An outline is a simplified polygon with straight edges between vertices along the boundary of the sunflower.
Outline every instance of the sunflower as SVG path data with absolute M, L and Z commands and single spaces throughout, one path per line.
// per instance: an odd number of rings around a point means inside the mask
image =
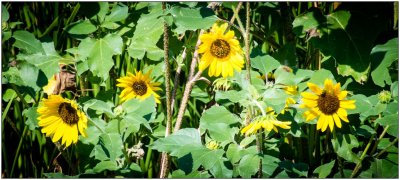
M 147 72 L 146 74 L 142 74 L 141 70 L 140 72 L 135 72 L 135 75 L 129 72 L 128 71 L 128 76 L 122 77 L 116 80 L 120 83 L 117 84 L 118 87 L 124 88 L 121 93 L 119 97 L 121 98 L 121 101 L 125 101 L 132 98 L 140 98 L 138 99 L 143 100 L 153 95 L 154 95 L 155 99 L 157 103 L 160 103 L 159 97 L 161 97 L 154 91 L 159 91 L 162 89 L 159 87 L 157 87 L 161 84 L 157 82 L 151 82 L 151 78 L 150 77 L 151 71 Z
M 355 100 L 345 100 L 348 93 L 347 91 L 341 91 L 340 83 L 333 85 L 332 80 L 326 79 L 324 82 L 324 88 L 322 89 L 316 85 L 312 83 L 307 83 L 308 87 L 314 93 L 308 92 L 301 92 L 303 104 L 299 107 L 310 109 L 303 113 L 307 121 L 310 121 L 314 119 L 319 116 L 317 124 L 317 130 L 321 129 L 323 133 L 329 125 L 330 130 L 333 131 L 335 124 L 338 128 L 342 128 L 341 119 L 345 122 L 349 122 L 346 109 L 356 109 Z
M 275 130 L 273 131 L 278 132 L 277 126 L 278 127 L 285 129 L 290 129 L 291 122 L 283 122 L 276 119 L 276 117 L 275 113 L 268 113 L 267 115 L 263 116 L 259 116 L 254 119 L 250 124 L 244 127 L 241 131 L 241 133 L 246 135 L 246 136 L 250 134 L 255 133 L 260 129 L 263 128 L 268 131 Z
M 47 138 L 48 137 L 52 136 L 52 141 L 56 142 L 62 138 L 62 143 L 67 147 L 71 145 L 71 143 L 76 143 L 78 139 L 78 131 L 84 137 L 86 137 L 85 129 L 87 128 L 87 118 L 83 112 L 79 110 L 76 102 L 72 100 L 62 98 L 60 95 L 49 95 L 48 99 L 43 99 L 37 111 L 39 115 L 38 120 L 38 126 L 42 127 L 41 132 L 46 134 Z
M 202 71 L 209 67 L 208 74 L 210 76 L 214 76 L 218 77 L 222 74 L 223 77 L 233 76 L 234 69 L 240 72 L 244 65 L 243 52 L 237 39 L 235 39 L 235 35 L 233 31 L 229 29 L 225 34 L 225 32 L 229 24 L 225 23 L 220 26 L 216 24 L 213 25 L 209 33 L 205 33 L 200 36 L 200 39 L 202 43 L 199 47 L 198 51 L 202 56 L 199 65 L 199 69 Z

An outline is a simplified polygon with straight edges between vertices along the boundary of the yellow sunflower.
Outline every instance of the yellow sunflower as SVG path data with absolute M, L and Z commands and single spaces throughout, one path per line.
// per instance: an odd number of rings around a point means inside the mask
M 200 36 L 200 39 L 202 43 L 199 47 L 198 51 L 202 56 L 199 65 L 199 69 L 202 71 L 209 67 L 208 74 L 210 76 L 214 76 L 218 77 L 222 74 L 223 77 L 233 76 L 234 69 L 240 72 L 244 65 L 243 52 L 237 39 L 235 39 L 235 33 L 231 30 L 225 32 L 229 24 L 225 23 L 220 26 L 216 24 L 213 25 L 209 33 L 205 33 Z
M 268 113 L 267 115 L 263 116 L 256 117 L 250 124 L 244 127 L 241 131 L 241 133 L 246 135 L 246 136 L 250 134 L 256 133 L 259 129 L 263 128 L 268 131 L 275 130 L 273 131 L 278 132 L 277 126 L 278 127 L 285 129 L 290 129 L 291 122 L 283 122 L 276 119 L 276 117 L 275 113 Z
M 348 122 L 347 113 L 346 109 L 356 109 L 355 100 L 345 100 L 348 93 L 347 91 L 341 91 L 340 83 L 333 85 L 332 80 L 326 79 L 324 82 L 324 88 L 322 89 L 316 85 L 312 83 L 307 83 L 308 87 L 314 93 L 308 92 L 302 92 L 301 94 L 303 98 L 302 99 L 303 104 L 299 107 L 310 109 L 303 113 L 307 121 L 310 121 L 314 119 L 319 116 L 317 124 L 317 130 L 321 129 L 322 133 L 327 129 L 328 125 L 332 132 L 336 123 L 337 128 L 342 128 L 341 120 Z
M 159 97 L 161 97 L 154 91 L 159 91 L 161 90 L 160 85 L 160 83 L 156 82 L 151 82 L 152 79 L 150 77 L 151 71 L 147 72 L 146 74 L 142 74 L 141 70 L 140 72 L 135 72 L 135 75 L 129 72 L 128 71 L 128 76 L 122 77 L 116 80 L 120 83 L 117 84 L 118 87 L 124 88 L 121 93 L 119 97 L 120 97 L 122 102 L 128 100 L 132 98 L 140 98 L 138 99 L 143 100 L 153 95 L 154 95 L 155 99 L 157 103 L 160 103 Z
M 85 129 L 87 128 L 87 118 L 83 112 L 79 110 L 76 102 L 72 100 L 65 99 L 59 95 L 50 95 L 47 99 L 43 99 L 37 111 L 39 115 L 38 120 L 38 126 L 42 127 L 41 132 L 46 134 L 47 138 L 48 137 L 52 136 L 52 141 L 56 142 L 62 138 L 62 143 L 67 147 L 71 145 L 71 143 L 76 143 L 78 139 L 78 131 L 84 137 L 86 137 Z

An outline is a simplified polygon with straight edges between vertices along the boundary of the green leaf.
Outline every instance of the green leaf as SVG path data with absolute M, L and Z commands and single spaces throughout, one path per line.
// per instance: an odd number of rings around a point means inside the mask
M 217 161 L 214 166 L 210 169 L 210 171 L 213 176 L 213 178 L 224 178 L 224 179 L 228 178 L 232 178 L 233 172 L 233 171 L 227 168 L 225 164 L 227 162 L 223 160 L 219 160 L 221 161 Z M 224 157 L 223 159 L 225 159 Z
M 277 158 L 266 154 L 265 153 L 262 162 L 262 168 L 263 176 L 264 178 L 268 178 L 273 175 L 273 174 L 277 167 L 279 167 L 278 161 L 279 162 L 281 161 Z
M 96 113 L 99 114 L 105 113 L 108 116 L 112 118 L 115 117 L 115 116 L 111 109 L 114 106 L 113 103 L 109 102 L 105 102 L 100 100 L 95 99 L 91 99 L 91 100 L 85 102 L 84 105 L 84 111 L 87 111 L 87 109 L 91 109 L 96 110 Z
M 228 111 L 225 107 L 221 106 L 214 106 L 204 112 L 200 120 L 200 130 L 201 134 L 204 134 L 207 129 L 209 133 L 211 138 L 217 141 L 222 142 L 227 141 L 232 142 L 234 141 L 234 137 L 237 132 L 237 129 L 230 128 L 230 125 L 236 123 L 240 122 L 240 119 L 236 116 Z
M 334 150 L 337 154 L 339 156 L 350 162 L 357 163 L 361 160 L 359 158 L 354 152 L 353 154 L 352 149 L 359 146 L 359 143 L 357 139 L 354 135 L 350 134 L 347 134 L 343 135 L 338 135 L 336 139 L 333 139 L 331 140 Z
M 374 161 L 371 165 L 372 174 L 372 178 L 398 178 L 398 158 L 394 158 L 392 160 L 386 159 L 374 159 Z M 397 156 L 398 157 L 398 155 L 394 156 L 396 157 Z
M 123 147 L 122 141 L 120 135 L 117 133 L 105 133 L 100 136 L 98 144 L 95 147 L 92 152 L 90 156 L 95 156 L 96 159 L 103 160 L 109 160 L 114 161 L 118 158 L 123 154 L 121 150 Z
M 21 78 L 20 73 L 18 69 L 19 68 L 14 67 L 10 67 L 8 70 L 2 73 L 2 80 L 3 84 L 8 83 L 13 83 L 13 84 L 21 86 L 25 84 L 23 79 Z
M 210 8 L 190 8 L 175 6 L 171 9 L 171 13 L 174 20 L 174 22 L 177 27 L 175 30 L 176 33 L 181 34 L 185 32 L 187 30 L 208 29 L 209 28 L 215 23 L 218 18 Z
M 88 63 L 89 68 L 93 73 L 95 75 L 102 78 L 104 80 L 108 78 L 110 69 L 111 69 L 114 64 L 114 62 L 112 58 L 113 55 L 117 55 L 121 54 L 122 50 L 122 38 L 119 36 L 115 34 L 108 34 L 107 36 L 101 39 L 95 40 L 91 40 L 92 45 L 91 47 L 93 48 L 86 48 L 82 50 L 88 52 L 89 52 L 87 61 Z M 84 46 L 85 47 L 80 47 L 80 49 L 86 47 Z
M 321 87 L 325 86 L 324 85 L 324 81 L 327 79 L 331 79 L 334 83 L 335 82 L 335 78 L 334 77 L 330 71 L 325 69 L 321 69 L 316 71 L 315 71 L 309 81 L 310 82 L 315 84 Z
M 257 69 L 262 73 L 266 75 L 267 74 L 280 66 L 280 63 L 270 55 L 262 55 L 257 53 L 256 50 L 253 50 L 252 54 L 251 52 L 251 65 L 252 67 Z
M 93 170 L 95 173 L 99 173 L 105 170 L 114 171 L 116 171 L 118 168 L 116 161 L 102 161 L 97 164 L 96 165 L 93 169 Z
M 384 126 L 389 126 L 387 133 L 393 136 L 398 137 L 398 118 L 399 116 L 397 112 L 396 114 L 394 114 L 382 117 L 383 118 L 379 118 L 374 122 L 386 127 Z
M 111 10 L 111 13 L 105 17 L 105 21 L 112 22 L 116 22 L 121 21 L 127 18 L 129 14 L 128 13 L 128 6 L 125 5 L 121 3 L 116 3 Z
M 79 175 L 71 176 L 65 175 L 62 173 L 43 173 L 44 176 L 48 178 L 63 179 L 74 179 L 79 178 Z
M 255 174 L 258 170 L 259 160 L 261 159 L 258 155 L 252 154 L 248 154 L 244 156 L 242 156 L 244 157 L 240 160 L 238 168 L 239 172 L 239 175 L 243 178 L 251 178 L 251 176 Z
M 376 134 L 375 130 L 369 126 L 367 125 L 364 125 L 360 126 L 360 127 L 356 129 L 356 133 L 361 136 L 363 136 L 367 138 L 371 137 L 372 135 Z
M 25 51 L 29 54 L 42 53 L 44 53 L 44 51 L 42 47 L 42 45 L 39 40 L 36 39 L 33 34 L 27 31 L 19 30 L 14 32 L 12 37 L 16 39 L 15 40 L 14 46 L 20 49 Z
M 393 98 L 398 97 L 399 93 L 399 85 L 398 81 L 394 81 L 396 82 L 392 83 L 390 88 L 391 92 Z
M 9 20 L 9 13 L 6 7 L 2 4 L 1 7 L 1 18 L 2 22 L 5 22 Z
M 81 21 L 82 20 L 72 23 L 65 27 L 65 31 L 67 31 L 67 33 L 77 35 L 86 35 L 95 32 L 97 29 L 98 28 L 94 25 L 88 20 Z
M 191 172 L 191 173 L 186 175 L 185 172 L 179 169 L 174 171 L 173 171 L 170 178 L 177 178 L 194 179 L 202 179 L 209 178 L 212 176 L 206 171 L 197 171 Z
M 220 166 L 219 162 L 222 161 L 223 161 L 222 156 L 224 153 L 223 149 L 211 150 L 203 146 L 201 147 L 195 148 L 190 151 L 191 154 L 193 158 L 193 171 L 195 170 L 202 165 L 206 170 L 208 170 L 214 167 L 215 165 Z
M 320 26 L 321 22 L 327 21 L 326 20 L 326 18 L 322 15 L 320 11 L 315 10 L 299 16 L 298 16 L 295 18 L 292 24 L 293 26 L 293 31 L 296 35 L 300 37 L 304 37 L 306 34 L 308 32 L 313 29 L 315 29 Z
M 286 160 L 284 161 L 279 162 L 279 167 L 283 168 L 290 177 L 307 177 L 308 167 L 308 165 L 304 163 L 294 163 Z M 281 178 L 277 176 L 276 178 Z
M 311 38 L 310 41 L 315 47 L 320 49 L 325 56 L 332 56 L 338 64 L 338 73 L 343 76 L 351 76 L 359 83 L 367 81 L 369 70 L 370 72 L 370 66 L 369 55 L 376 37 L 378 35 L 380 28 L 378 19 L 374 17 L 369 17 L 358 14 L 351 14 L 347 11 L 337 11 L 326 16 L 325 15 L 326 21 L 321 21 L 319 28 L 318 28 L 322 35 Z M 378 28 L 370 28 L 374 26 Z
M 372 79 L 376 85 L 383 87 L 385 86 L 385 84 L 389 85 L 392 83 L 388 68 L 389 67 L 397 60 L 398 60 L 398 38 L 395 38 L 390 40 L 386 43 L 382 45 L 378 45 L 373 48 L 370 55 L 372 68 L 371 75 Z
M 127 48 L 129 55 L 133 58 L 143 59 L 144 56 L 147 52 L 147 58 L 157 61 L 161 60 L 163 56 L 163 50 L 156 46 L 157 43 L 161 36 L 163 32 L 163 26 L 161 26 L 163 23 L 163 19 L 159 18 L 162 14 L 162 9 L 155 9 L 148 14 L 142 14 L 137 23 L 135 31 L 133 36 L 131 39 L 131 43 Z
M 173 133 L 173 134 L 164 138 L 159 139 L 153 143 L 150 147 L 160 152 L 166 152 L 170 153 L 171 156 L 177 156 L 179 157 L 185 155 L 189 152 L 190 152 L 191 148 L 198 148 L 202 147 L 200 136 L 200 134 L 198 130 L 193 128 L 185 128 Z
M 34 54 L 30 56 L 28 62 L 34 65 L 40 69 L 42 71 L 43 71 L 47 78 L 47 79 L 51 79 L 53 75 L 59 73 L 59 63 L 63 58 L 57 54 L 49 55 L 38 54 Z
M 126 123 L 126 132 L 124 133 L 128 133 L 137 132 L 139 129 L 140 125 L 144 125 L 147 129 L 152 130 L 152 129 L 149 124 L 149 121 L 153 120 L 155 118 L 156 112 L 156 103 L 153 95 L 150 97 L 142 101 L 139 99 L 131 99 L 123 103 L 122 106 L 127 115 L 124 116 L 124 120 Z M 130 134 L 127 134 L 123 136 L 126 137 Z
M 361 94 L 357 94 L 357 95 L 352 96 L 351 99 L 356 100 L 355 105 L 356 105 L 356 109 L 354 110 L 349 110 L 348 113 L 351 114 L 356 113 L 360 113 L 360 120 L 363 121 L 368 117 L 373 115 L 377 115 L 382 112 L 386 110 L 387 105 L 385 104 L 380 103 L 378 98 L 377 95 L 374 95 L 367 97 L 366 96 Z
M 331 172 L 336 160 L 334 160 L 326 164 L 324 164 L 316 168 L 313 173 L 314 173 L 318 174 L 318 178 L 326 178 Z
M 36 129 L 38 126 L 39 128 L 37 118 L 38 116 L 37 111 L 37 107 L 31 107 L 27 109 L 22 110 L 24 111 L 22 113 L 26 118 L 27 116 L 27 121 L 26 119 L 25 123 L 29 128 L 29 130 L 34 131 L 32 130 Z

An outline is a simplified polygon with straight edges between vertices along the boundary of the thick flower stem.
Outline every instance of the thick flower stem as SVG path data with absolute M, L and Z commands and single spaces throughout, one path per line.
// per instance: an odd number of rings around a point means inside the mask
M 171 132 L 172 123 L 171 102 L 170 81 L 170 75 L 169 54 L 169 43 L 168 26 L 167 22 L 164 22 L 164 59 L 165 71 L 164 75 L 165 77 L 166 99 L 167 115 L 166 128 L 165 137 L 169 136 Z M 162 153 L 161 163 L 160 178 L 166 178 L 168 173 L 169 159 L 168 154 L 166 153 Z M 166 3 L 164 1 L 162 4 L 162 8 L 165 12 L 166 7 Z
M 374 136 L 370 136 L 372 137 L 370 138 L 368 143 L 365 148 L 361 156 L 359 161 L 353 171 L 350 177 L 351 178 L 352 178 L 357 174 L 361 167 L 363 159 L 364 159 L 369 148 L 374 138 Z
M 194 85 L 194 84 L 200 76 L 202 72 L 203 71 L 198 71 L 196 75 L 190 80 L 186 83 L 185 88 L 185 89 L 180 106 L 178 113 L 178 114 L 174 130 L 174 132 L 178 131 L 181 127 L 182 121 L 186 108 L 191 91 Z

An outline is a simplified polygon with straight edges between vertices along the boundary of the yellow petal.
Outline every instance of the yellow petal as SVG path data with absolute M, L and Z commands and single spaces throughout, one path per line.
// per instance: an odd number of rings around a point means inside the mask
M 348 91 L 341 91 L 338 96 L 339 101 L 340 100 L 343 100 L 345 97 L 346 99 L 346 97 L 348 93 Z
M 335 113 L 332 115 L 334 120 L 337 127 L 340 128 L 342 127 L 341 120 L 340 120 L 338 115 Z
M 52 139 L 53 142 L 57 142 L 64 134 L 65 128 L 65 124 L 63 123 L 61 123 L 57 128 L 54 135 Z
M 324 86 L 325 90 L 328 90 L 331 92 L 333 91 L 330 91 L 331 90 L 333 90 L 333 84 L 331 79 L 325 79 L 324 84 Z
M 317 86 L 318 85 L 312 84 L 314 83 L 307 82 L 307 85 L 311 91 L 312 91 L 316 94 L 318 95 L 322 94 L 322 89 Z
M 350 122 L 349 121 L 347 117 L 347 111 L 345 109 L 341 108 L 339 108 L 337 112 L 337 114 L 340 118 L 341 119 L 346 122 Z
M 321 115 L 318 121 L 323 121 L 323 124 L 321 130 L 323 133 L 327 128 L 329 123 L 326 115 L 322 114 Z
M 331 115 L 327 115 L 326 118 L 328 122 L 330 130 L 331 130 L 332 133 L 335 125 L 334 124 L 334 122 L 333 117 Z
M 340 93 L 340 83 L 337 83 L 334 87 L 334 92 L 337 97 Z
M 312 93 L 308 92 L 302 92 L 301 95 L 302 97 L 308 99 L 313 100 L 317 100 L 319 97 L 316 95 Z
M 355 109 L 356 107 L 354 103 L 355 103 L 355 100 L 341 100 L 340 103 L 340 108 L 349 109 Z

